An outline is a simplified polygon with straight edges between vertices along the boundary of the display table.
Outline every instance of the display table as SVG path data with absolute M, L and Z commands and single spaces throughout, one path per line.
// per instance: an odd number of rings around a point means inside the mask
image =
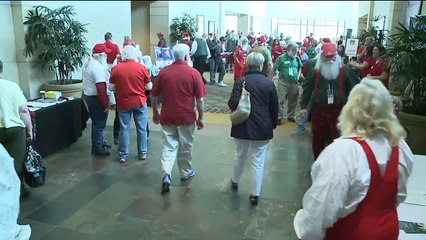
M 424 200 L 415 195 L 426 194 L 426 187 L 425 183 L 426 177 L 424 173 L 426 172 L 426 156 L 420 155 L 416 155 L 414 156 L 412 173 L 408 180 L 407 187 L 407 198 L 404 203 L 401 203 L 398 208 L 398 216 L 400 221 L 403 221 L 419 223 L 426 223 L 426 205 Z M 426 240 L 426 234 L 417 234 L 419 233 L 408 234 L 401 230 L 400 231 L 399 240 Z
M 34 148 L 39 152 L 42 157 L 45 157 L 51 154 L 55 153 L 77 141 L 78 138 L 82 136 L 82 131 L 86 128 L 86 123 L 89 117 L 86 106 L 81 99 L 77 98 L 75 99 L 53 104 L 53 105 L 37 109 L 30 108 L 31 114 L 33 118 L 34 132 L 35 132 L 33 144 Z M 30 101 L 26 105 L 32 106 Z

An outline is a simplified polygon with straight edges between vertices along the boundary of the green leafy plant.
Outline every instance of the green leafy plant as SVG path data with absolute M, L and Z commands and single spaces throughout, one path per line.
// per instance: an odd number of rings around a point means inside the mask
M 54 71 L 57 84 L 67 84 L 72 83 L 72 73 L 83 65 L 83 61 L 89 56 L 89 50 L 86 46 L 87 41 L 84 34 L 88 32 L 85 26 L 87 25 L 79 22 L 74 19 L 76 14 L 74 10 L 73 6 L 64 6 L 53 10 L 43 6 L 39 5 L 28 11 L 23 24 L 27 27 L 25 35 L 25 45 L 24 52 L 27 57 L 34 57 L 36 65 L 43 71 Z
M 198 30 L 196 19 L 190 15 L 186 13 L 185 13 L 183 17 L 177 18 L 172 19 L 172 23 L 169 28 L 170 32 L 169 36 L 171 41 L 171 43 L 182 42 L 182 36 L 183 32 L 187 32 L 191 34 L 192 38 L 194 35 Z
M 388 48 L 383 58 L 387 61 L 391 68 L 390 74 L 392 78 L 392 82 L 401 92 L 404 112 L 426 116 L 426 69 L 425 65 L 426 61 L 426 15 L 421 16 L 416 16 L 414 22 L 414 27 L 407 27 L 400 23 L 396 29 L 400 31 L 394 34 L 389 37 Z
M 384 19 L 386 18 L 379 15 L 374 17 L 370 20 L 370 26 L 367 30 L 363 30 L 359 36 L 356 37 L 360 40 L 360 44 L 363 44 L 366 37 L 369 36 L 373 37 L 375 42 L 382 44 L 384 39 L 386 38 L 386 34 L 390 32 L 388 31 L 383 29 L 379 29 L 379 27 L 378 26 L 374 26 L 374 22 L 375 23 L 381 20 L 382 18 Z

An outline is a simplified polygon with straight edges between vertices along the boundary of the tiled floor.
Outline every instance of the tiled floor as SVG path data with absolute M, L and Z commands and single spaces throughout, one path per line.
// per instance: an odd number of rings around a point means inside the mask
M 193 153 L 193 164 L 196 170 L 196 176 L 187 182 L 181 182 L 175 165 L 171 193 L 161 196 L 160 176 L 161 172 L 160 162 L 161 144 L 160 126 L 150 122 L 149 153 L 147 162 L 137 160 L 135 141 L 135 129 L 131 133 L 131 156 L 127 164 L 118 164 L 117 159 L 117 148 L 113 146 L 112 155 L 107 157 L 91 157 L 90 152 L 90 123 L 79 140 L 68 148 L 44 159 L 48 170 L 47 185 L 36 189 L 32 189 L 29 197 L 21 200 L 21 211 L 19 223 L 32 225 L 32 240 L 89 240 L 190 239 L 247 239 L 278 240 L 296 239 L 292 223 L 295 212 L 300 208 L 303 194 L 310 184 L 309 170 L 313 161 L 310 144 L 310 134 L 296 135 L 296 124 L 286 122 L 275 131 L 275 137 L 270 143 L 267 155 L 262 193 L 258 207 L 251 207 L 249 200 L 250 165 L 247 164 L 238 192 L 233 192 L 229 183 L 233 167 L 234 140 L 229 136 L 230 125 L 227 121 L 227 115 L 218 115 L 214 121 L 207 121 L 205 129 L 196 132 Z M 113 112 L 111 112 L 105 135 L 112 142 L 112 128 Z M 218 117 L 226 120 L 217 121 Z

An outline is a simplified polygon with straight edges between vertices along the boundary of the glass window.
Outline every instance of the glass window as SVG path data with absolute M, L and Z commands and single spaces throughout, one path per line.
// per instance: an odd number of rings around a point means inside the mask
M 230 30 L 230 31 L 234 30 L 236 32 L 238 28 L 238 16 L 232 15 L 226 15 L 225 18 L 225 30 Z
M 205 22 L 204 17 L 203 15 L 198 15 L 196 16 L 197 18 L 197 24 L 198 32 L 202 34 L 202 33 L 206 33 L 204 31 L 204 23 L 205 25 L 204 20 Z
M 255 34 L 257 34 L 261 31 L 260 28 L 260 19 L 256 17 L 253 17 L 253 23 L 252 28 L 254 33 L 255 31 Z

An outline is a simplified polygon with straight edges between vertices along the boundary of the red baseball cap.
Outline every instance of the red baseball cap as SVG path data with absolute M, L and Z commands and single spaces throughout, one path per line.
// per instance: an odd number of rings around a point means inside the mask
M 157 35 L 159 35 L 164 36 L 164 32 L 158 32 Z
M 187 32 L 183 32 L 182 36 L 185 37 L 189 37 L 191 35 Z
M 331 43 L 331 42 L 330 38 L 324 38 L 323 41 L 325 43 Z
M 336 45 L 332 43 L 328 42 L 322 45 L 322 56 L 329 57 L 336 55 Z
M 108 49 L 105 44 L 101 43 L 100 43 L 98 44 L 97 44 L 93 47 L 92 52 L 93 53 L 97 54 L 98 53 L 110 53 L 111 51 L 111 49 Z
M 261 37 L 257 38 L 257 41 L 262 43 L 266 42 L 265 36 L 259 36 Z

